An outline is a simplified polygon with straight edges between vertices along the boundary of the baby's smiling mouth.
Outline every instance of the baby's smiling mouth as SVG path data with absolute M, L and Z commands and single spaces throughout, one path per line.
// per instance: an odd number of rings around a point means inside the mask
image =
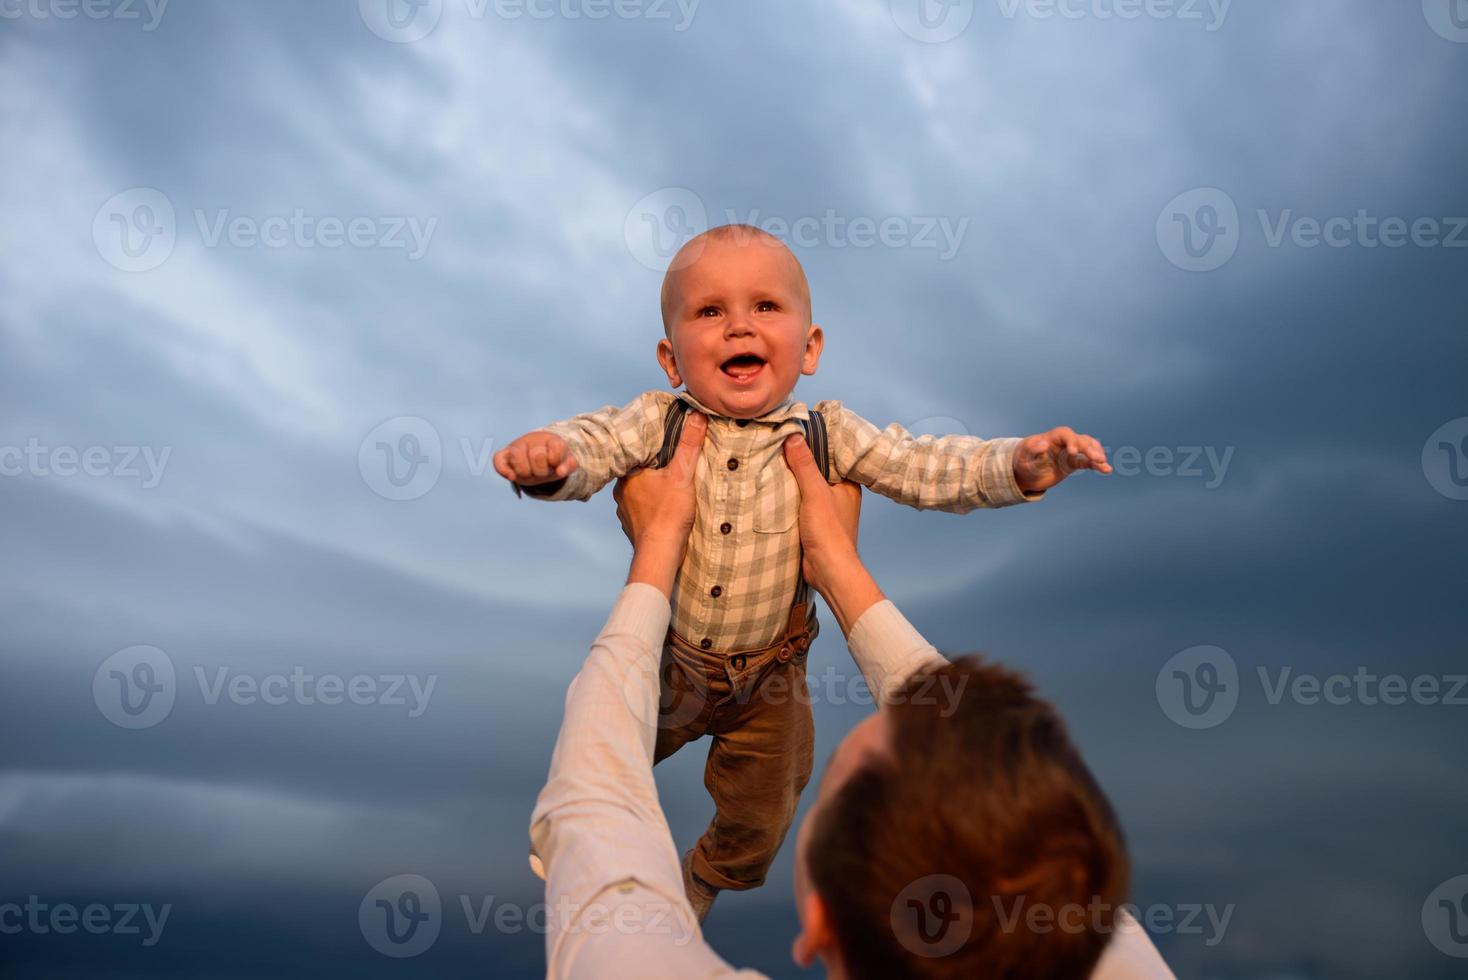
M 766 363 L 764 359 L 754 354 L 741 354 L 728 359 L 721 364 L 721 371 L 736 381 L 741 382 L 747 382 L 760 373 Z

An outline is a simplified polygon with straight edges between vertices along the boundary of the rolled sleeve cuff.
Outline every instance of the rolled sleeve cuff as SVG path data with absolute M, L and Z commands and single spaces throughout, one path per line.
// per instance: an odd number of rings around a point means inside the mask
M 883 704 L 888 703 L 898 688 L 919 670 L 947 662 L 890 600 L 883 600 L 868 608 L 854 624 L 848 637 L 848 646 L 869 687 Z
M 979 474 L 980 492 L 990 507 L 1000 507 L 1040 501 L 1044 496 L 1044 491 L 1026 492 L 1018 487 L 1014 471 L 1014 457 L 1023 439 L 1016 437 L 995 439 L 991 441 L 992 448 L 982 461 Z
M 631 635 L 652 650 L 661 652 L 671 618 L 671 606 L 667 597 L 658 588 L 645 583 L 638 582 L 626 585 L 619 596 L 601 632 L 602 637 L 618 634 Z

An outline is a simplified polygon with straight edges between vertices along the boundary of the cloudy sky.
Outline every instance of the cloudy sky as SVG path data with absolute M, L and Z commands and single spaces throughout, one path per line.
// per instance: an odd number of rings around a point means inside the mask
M 1468 519 L 1468 5 L 1458 0 L 1153 0 L 808 0 L 423 0 L 195 2 L 0 0 L 0 466 L 0 973 L 39 976 L 526 976 L 544 971 L 525 827 L 555 739 L 564 691 L 622 580 L 629 553 L 607 499 L 558 506 L 519 500 L 487 467 L 491 451 L 534 426 L 655 388 L 660 265 L 687 230 L 741 219 L 787 235 L 808 272 L 828 354 L 798 393 L 927 431 L 1016 436 L 1066 423 L 1095 434 L 1117 455 L 1117 475 L 1077 477 L 1039 506 L 951 518 L 868 501 L 863 552 L 886 591 L 943 650 L 982 650 L 1029 671 L 1061 708 L 1124 818 L 1136 867 L 1136 902 L 1157 912 L 1155 939 L 1180 975 L 1219 978 L 1457 976 L 1468 930 L 1465 778 Z M 707 935 L 734 962 L 793 977 L 789 848 L 763 890 L 720 898 Z M 413 959 L 392 958 L 361 908 L 403 874 L 427 878 L 440 901 L 437 938 Z M 828 628 L 811 659 L 821 759 L 865 712 L 844 647 Z M 658 767 L 659 785 L 680 846 L 693 841 L 710 815 L 697 747 Z

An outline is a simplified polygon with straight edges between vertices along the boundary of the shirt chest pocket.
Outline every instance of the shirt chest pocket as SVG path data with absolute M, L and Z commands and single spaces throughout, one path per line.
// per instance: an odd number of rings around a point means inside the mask
M 756 484 L 753 526 L 757 533 L 775 534 L 789 531 L 797 524 L 799 508 L 799 490 L 794 478 L 781 458 L 777 458 L 762 469 Z

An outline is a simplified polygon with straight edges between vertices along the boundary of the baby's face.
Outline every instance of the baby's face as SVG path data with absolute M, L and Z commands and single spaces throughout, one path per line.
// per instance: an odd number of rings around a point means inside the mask
M 674 388 L 684 383 L 690 393 L 711 411 L 730 418 L 756 418 L 788 399 L 800 375 L 815 373 L 823 342 L 821 329 L 810 322 L 809 301 L 799 264 L 784 246 L 754 235 L 726 239 L 706 238 L 693 243 L 692 260 L 682 265 L 675 259 L 667 323 L 670 337 L 659 342 L 658 357 Z

